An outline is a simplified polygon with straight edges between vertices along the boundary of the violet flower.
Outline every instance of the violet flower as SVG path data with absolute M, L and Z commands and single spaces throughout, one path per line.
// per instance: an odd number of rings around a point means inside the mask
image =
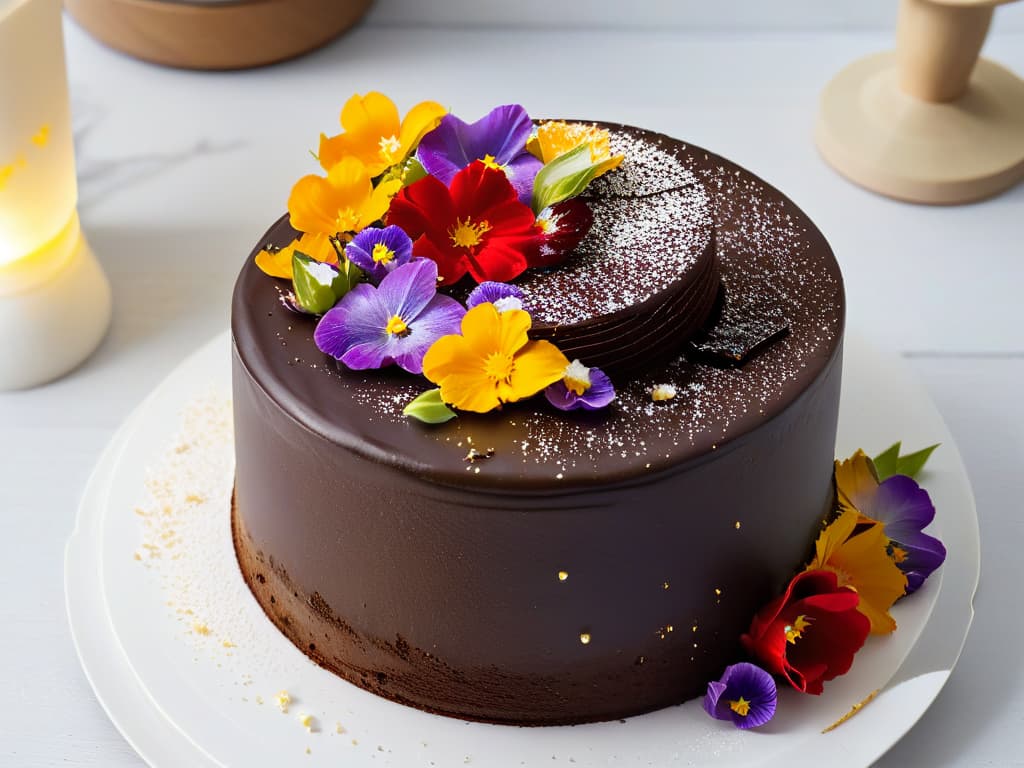
M 518 105 L 504 105 L 496 108 L 475 123 L 469 124 L 451 114 L 445 115 L 438 126 L 421 140 L 417 152 L 417 158 L 427 172 L 449 186 L 457 172 L 477 160 L 504 171 L 522 203 L 530 206 L 535 178 L 543 163 L 526 150 L 526 143 L 533 129 L 532 121 L 523 107 Z
M 455 299 L 436 293 L 437 265 L 432 260 L 420 259 L 400 266 L 385 276 L 377 288 L 363 282 L 344 296 L 338 304 L 323 316 L 314 333 L 314 339 L 319 349 L 354 369 L 379 368 L 393 363 L 412 373 L 421 374 L 424 355 L 433 343 L 442 336 L 459 333 L 461 320 L 466 311 Z
M 746 729 L 762 726 L 771 720 L 775 714 L 777 699 L 776 683 L 770 674 L 754 664 L 744 662 L 727 667 L 720 680 L 710 682 L 703 703 L 705 711 L 715 719 L 732 721 L 737 728 Z
M 616 398 L 614 386 L 606 374 L 596 367 L 588 368 L 577 359 L 572 361 L 565 371 L 562 379 L 545 388 L 545 397 L 555 407 L 564 411 L 580 409 L 591 411 L 602 409 L 611 403 Z
M 917 590 L 932 572 L 942 565 L 946 556 L 946 549 L 940 540 L 922 532 L 934 519 L 935 508 L 927 492 L 918 485 L 916 481 L 906 475 L 893 475 L 879 484 L 875 493 L 858 494 L 854 500 L 858 510 L 864 515 L 883 523 L 885 535 L 892 541 L 894 557 L 898 566 L 907 577 L 906 595 Z
M 412 242 L 408 235 L 398 226 L 393 225 L 382 228 L 368 227 L 359 232 L 345 248 L 345 256 L 364 272 L 372 283 L 376 285 L 388 274 L 412 259 Z
M 471 309 L 479 304 L 486 303 L 492 303 L 499 312 L 515 309 L 524 309 L 522 301 L 524 295 L 521 289 L 511 284 L 492 281 L 485 281 L 474 288 L 467 298 L 466 303 L 467 309 Z

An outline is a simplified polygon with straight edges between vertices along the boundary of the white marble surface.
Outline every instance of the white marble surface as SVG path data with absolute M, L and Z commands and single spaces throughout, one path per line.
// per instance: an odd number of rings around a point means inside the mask
M 677 28 L 540 32 L 514 28 L 388 28 L 386 15 L 327 49 L 293 64 L 242 74 L 194 74 L 154 68 L 105 51 L 69 23 L 67 40 L 80 168 L 83 223 L 116 291 L 113 329 L 96 356 L 70 377 L 35 391 L 0 395 L 0 676 L 0 766 L 138 766 L 140 762 L 105 718 L 78 666 L 64 616 L 62 556 L 80 492 L 99 452 L 126 414 L 185 354 L 227 325 L 229 293 L 241 259 L 268 223 L 281 212 L 290 183 L 313 166 L 307 154 L 319 130 L 333 127 L 340 104 L 353 92 L 380 88 L 405 106 L 420 98 L 436 98 L 470 117 L 499 101 L 522 101 L 537 115 L 599 116 L 659 128 L 729 156 L 785 190 L 822 227 L 844 265 L 852 324 L 874 340 L 905 352 L 950 424 L 974 481 L 981 523 L 984 565 L 976 621 L 961 662 L 935 705 L 881 765 L 1024 765 L 1019 734 L 1024 720 L 1024 663 L 1014 645 L 1024 631 L 1015 567 L 1024 528 L 1019 508 L 1024 492 L 1024 411 L 1019 394 L 1024 378 L 1024 338 L 1019 288 L 1024 284 L 1024 186 L 987 203 L 950 209 L 917 208 L 868 195 L 835 176 L 818 158 L 810 139 L 817 94 L 830 74 L 857 56 L 888 46 L 889 33 L 785 30 L 693 33 Z M 987 49 L 991 56 L 1024 73 L 1024 34 L 1011 29 L 995 34 Z

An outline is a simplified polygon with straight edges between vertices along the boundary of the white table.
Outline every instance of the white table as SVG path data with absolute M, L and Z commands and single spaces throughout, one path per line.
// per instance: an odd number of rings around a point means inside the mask
M 0 765 L 139 766 L 139 760 L 106 719 L 78 666 L 64 615 L 63 551 L 82 488 L 98 454 L 130 409 L 189 352 L 227 325 L 229 293 L 242 260 L 265 226 L 283 210 L 290 183 L 314 166 L 307 154 L 321 129 L 333 130 L 341 104 L 353 92 L 381 89 L 405 107 L 422 98 L 436 98 L 471 119 L 499 100 L 523 102 L 533 114 L 602 117 L 657 128 L 727 155 L 780 187 L 808 212 L 830 239 L 845 270 L 852 328 L 905 353 L 949 422 L 974 481 L 981 525 L 983 570 L 975 623 L 962 660 L 936 703 L 881 765 L 1022 765 L 1024 662 L 1017 647 L 1024 628 L 1018 583 L 1024 490 L 1024 336 L 1020 295 L 1024 280 L 1024 186 L 988 203 L 949 209 L 916 208 L 869 195 L 837 177 L 818 159 L 810 138 L 817 94 L 830 75 L 858 56 L 889 45 L 884 32 L 688 32 L 645 30 L 550 32 L 366 26 L 321 53 L 285 66 L 242 74 L 195 74 L 152 68 L 102 49 L 68 23 L 68 51 L 79 149 L 83 223 L 114 285 L 115 309 L 112 331 L 97 355 L 71 377 L 34 391 L 0 395 Z M 1024 34 L 1017 25 L 990 40 L 989 54 L 1020 72 L 1024 71 Z

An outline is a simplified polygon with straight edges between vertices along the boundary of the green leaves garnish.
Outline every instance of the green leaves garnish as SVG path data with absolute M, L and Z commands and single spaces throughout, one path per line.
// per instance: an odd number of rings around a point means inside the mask
M 538 173 L 535 179 L 532 200 L 533 211 L 539 213 L 546 208 L 565 200 L 579 195 L 597 175 L 601 165 L 592 161 L 589 143 L 584 142 L 572 150 L 547 163 Z
M 327 312 L 355 285 L 360 281 L 363 273 L 345 259 L 337 266 L 318 261 L 296 250 L 293 255 L 293 282 L 296 301 L 302 309 L 313 314 L 322 314 Z
M 905 475 L 913 478 L 923 469 L 930 456 L 939 444 L 933 445 L 907 455 L 900 456 L 901 443 L 897 442 L 873 459 L 873 463 L 877 473 L 879 483 L 894 475 Z
M 455 418 L 457 414 L 442 401 L 439 388 L 424 391 L 407 405 L 403 411 L 403 415 L 410 417 L 429 424 L 440 424 Z

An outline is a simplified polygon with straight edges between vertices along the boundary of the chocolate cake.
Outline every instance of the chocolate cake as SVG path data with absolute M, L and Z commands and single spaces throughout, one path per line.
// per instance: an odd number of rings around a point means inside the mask
M 288 286 L 263 274 L 247 259 L 232 301 L 233 373 L 237 466 L 232 528 L 241 571 L 270 620 L 314 661 L 354 684 L 401 703 L 460 718 L 524 725 L 567 724 L 632 716 L 694 698 L 740 653 L 739 638 L 757 609 L 779 592 L 800 565 L 833 499 L 832 470 L 840 386 L 844 301 L 840 272 L 825 238 L 790 200 L 745 170 L 705 150 L 634 127 L 610 126 L 612 149 L 626 155 L 620 169 L 592 183 L 583 197 L 595 215 L 592 229 L 563 266 L 526 272 L 517 282 L 534 317 L 532 337 L 554 340 L 568 355 L 605 368 L 616 384 L 617 400 L 602 412 L 556 412 L 539 397 L 432 426 L 406 419 L 402 408 L 423 389 L 422 380 L 397 369 L 351 371 L 320 351 L 312 340 L 317 318 L 291 312 L 280 301 Z M 284 217 L 256 245 L 285 247 L 297 235 Z

